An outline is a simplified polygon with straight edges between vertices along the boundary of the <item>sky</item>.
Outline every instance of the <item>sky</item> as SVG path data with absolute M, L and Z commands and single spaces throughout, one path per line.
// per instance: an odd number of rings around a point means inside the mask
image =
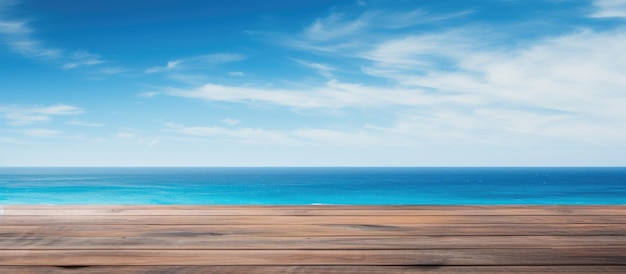
M 626 0 L 296 0 L 89 0 L 0 0 L 0 166 L 626 166 Z

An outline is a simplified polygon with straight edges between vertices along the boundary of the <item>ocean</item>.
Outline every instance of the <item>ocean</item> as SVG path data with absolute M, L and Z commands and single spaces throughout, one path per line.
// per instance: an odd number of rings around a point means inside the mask
M 349 168 L 0 168 L 0 204 L 198 204 L 221 205 L 308 205 L 321 204 L 354 205 L 581 205 L 626 204 L 626 167 L 592 168 L 375 168 Z

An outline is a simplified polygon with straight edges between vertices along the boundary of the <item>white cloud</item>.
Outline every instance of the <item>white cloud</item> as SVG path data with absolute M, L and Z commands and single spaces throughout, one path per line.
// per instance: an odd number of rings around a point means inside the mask
M 593 3 L 594 10 L 590 16 L 594 18 L 626 18 L 626 0 L 594 0 Z
M 294 141 L 284 134 L 284 132 L 279 130 L 267 130 L 256 128 L 241 128 L 233 129 L 218 127 L 188 127 L 183 125 L 172 123 L 165 124 L 170 132 L 171 131 L 187 135 L 198 137 L 208 138 L 226 141 L 233 141 L 254 144 L 265 144 L 269 143 L 276 144 L 274 143 L 285 144 L 291 143 Z
M 318 73 L 323 76 L 329 79 L 333 79 L 334 77 L 332 73 L 333 70 L 335 70 L 334 68 L 328 65 L 324 64 L 317 63 L 294 59 L 296 62 L 307 67 L 317 70 Z
M 120 67 L 109 67 L 105 68 L 102 68 L 100 71 L 101 73 L 106 74 L 108 75 L 117 74 L 128 71 L 127 69 Z
M 62 63 L 61 68 L 66 69 L 72 69 L 83 66 L 92 66 L 104 63 L 100 56 L 83 50 L 78 51 L 74 51 L 70 54 L 66 54 L 67 50 L 60 49 L 48 46 L 42 41 L 34 37 L 35 30 L 28 26 L 28 21 L 24 20 L 9 20 L 0 18 L 0 41 L 4 40 L 4 43 L 12 50 L 17 53 L 29 58 L 51 60 Z M 7 7 L 18 5 L 18 1 L 3 0 L 0 12 L 6 12 Z M 3 14 L 0 14 L 3 17 L 7 17 Z
M 504 134 L 541 135 L 596 143 L 602 140 L 616 141 L 626 137 L 626 131 L 619 130 L 622 121 L 626 120 L 626 96 L 622 91 L 626 84 L 626 79 L 620 73 L 626 70 L 626 57 L 621 53 L 626 41 L 626 29 L 607 32 L 582 31 L 562 36 L 534 41 L 518 47 L 483 46 L 484 41 L 490 40 L 474 33 L 472 38 L 463 35 L 446 39 L 448 33 L 435 39 L 430 34 L 424 37 L 412 36 L 381 43 L 363 56 L 373 61 L 365 71 L 375 76 L 396 80 L 400 86 L 429 88 L 436 94 L 453 93 L 475 99 L 472 104 L 461 104 L 455 107 L 432 109 L 435 117 L 445 117 L 432 121 L 418 114 L 412 121 L 420 125 L 412 129 L 429 128 L 428 124 L 447 125 L 468 135 L 471 130 L 483 130 L 493 136 Z M 433 55 L 445 58 L 445 62 L 430 60 L 424 57 Z M 429 132 L 441 132 L 445 130 L 430 128 Z M 453 51 L 445 42 L 456 45 Z M 466 42 L 456 43 L 460 39 Z
M 33 38 L 31 35 L 34 31 L 28 25 L 28 21 L 24 20 L 12 20 L 6 19 L 7 15 L 3 14 L 8 8 L 17 4 L 19 2 L 13 1 L 2 1 L 0 12 L 0 41 L 4 40 L 4 43 L 10 47 L 13 51 L 28 57 L 33 58 L 53 59 L 58 58 L 62 55 L 62 51 L 58 49 L 43 46 L 41 42 Z
M 7 120 L 10 125 L 18 126 L 31 124 L 50 120 L 54 116 L 78 115 L 84 112 L 82 109 L 74 106 L 60 104 L 58 105 L 43 107 L 27 106 L 0 106 L 0 114 L 3 114 L 3 118 Z
M 36 137 L 53 137 L 57 136 L 62 132 L 55 130 L 36 128 L 31 128 L 33 129 L 28 129 L 21 131 L 25 134 L 29 136 Z
M 429 34 L 418 36 L 409 36 L 385 41 L 377 45 L 371 50 L 361 53 L 361 57 L 375 62 L 378 67 L 384 67 L 396 69 L 418 69 L 421 71 L 427 71 L 440 64 L 447 59 L 452 58 L 459 58 L 463 55 L 475 49 L 470 47 L 476 47 L 475 40 L 466 35 L 472 32 L 464 28 L 464 31 L 459 30 L 455 30 L 444 33 Z
M 218 54 L 212 54 L 197 56 L 186 58 L 168 61 L 166 65 L 161 67 L 152 67 L 143 71 L 147 74 L 158 73 L 179 70 L 184 70 L 203 69 L 209 66 L 213 66 L 225 63 L 241 61 L 247 58 L 243 55 L 239 54 L 223 53 Z
M 233 126 L 237 125 L 241 123 L 242 122 L 236 119 L 228 118 L 226 119 L 221 120 L 221 122 L 231 126 Z
M 159 94 L 159 92 L 141 92 L 143 93 L 139 93 L 138 96 L 147 98 L 151 98 Z
M 390 36 L 389 29 L 406 31 L 415 26 L 434 23 L 463 17 L 474 12 L 469 10 L 445 14 L 432 14 L 421 9 L 405 11 L 398 11 L 372 10 L 357 15 L 341 13 L 332 13 L 325 17 L 317 19 L 298 36 L 273 34 L 268 35 L 272 41 L 277 41 L 285 46 L 303 50 L 325 53 L 340 53 L 350 57 L 355 52 L 386 39 Z
M 233 72 L 229 72 L 228 75 L 231 76 L 238 77 L 245 76 L 245 73 L 237 71 Z
M 12 50 L 18 53 L 31 58 L 56 59 L 62 57 L 62 51 L 59 49 L 43 47 L 41 42 L 34 40 L 28 37 L 10 37 L 6 43 Z
M 363 29 L 367 26 L 369 20 L 368 16 L 362 16 L 354 20 L 345 20 L 345 15 L 337 13 L 333 13 L 324 18 L 320 18 L 314 21 L 304 32 L 304 36 L 308 39 L 317 41 L 321 41 L 333 39 L 353 34 Z
M 284 106 L 294 108 L 337 109 L 351 107 L 383 107 L 392 105 L 401 106 L 417 106 L 435 104 L 441 101 L 452 101 L 462 99 L 454 95 L 433 96 L 422 90 L 415 88 L 410 89 L 396 88 L 374 87 L 365 86 L 360 84 L 344 83 L 334 80 L 330 80 L 323 86 L 314 86 L 307 89 L 287 89 L 252 87 L 228 86 L 213 84 L 207 84 L 199 88 L 190 90 L 170 89 L 165 92 L 170 95 L 212 101 L 235 102 L 249 104 L 264 104 Z
M 172 61 L 168 61 L 165 67 L 153 67 L 145 70 L 145 73 L 149 74 L 163 72 L 173 70 L 178 68 L 181 66 L 179 66 L 182 61 L 180 60 L 176 60 Z
M 372 40 L 370 45 L 360 47 L 350 52 L 336 52 L 333 56 L 339 58 L 358 58 L 364 64 L 363 71 L 371 76 L 397 84 L 384 86 L 349 83 L 338 80 L 296 88 L 243 85 L 238 86 L 209 83 L 194 89 L 170 89 L 165 92 L 170 95 L 211 101 L 234 102 L 255 105 L 272 105 L 300 109 L 333 109 L 362 108 L 396 117 L 395 124 L 384 126 L 374 126 L 362 132 L 368 138 L 384 137 L 410 144 L 425 142 L 445 143 L 451 145 L 455 143 L 474 142 L 486 145 L 499 143 L 508 144 L 531 142 L 571 141 L 586 144 L 615 143 L 626 138 L 626 130 L 622 129 L 626 116 L 626 95 L 623 91 L 626 86 L 626 78 L 622 75 L 626 68 L 626 55 L 622 54 L 626 39 L 626 29 L 620 28 L 610 31 L 581 30 L 538 39 L 508 41 L 499 26 L 487 27 L 464 26 L 459 28 L 421 34 L 406 32 L 378 40 Z M 344 18 L 337 15 L 315 22 L 306 32 L 314 33 L 320 41 L 334 36 L 321 34 L 330 24 L 339 24 Z M 317 69 L 329 69 L 325 64 L 302 61 L 301 64 Z M 318 134 L 332 137 L 334 133 L 319 129 L 306 131 L 311 136 Z M 304 140 L 291 131 L 282 131 L 283 135 L 292 140 Z M 351 29 L 367 32 L 367 23 Z M 227 130 L 220 128 L 210 128 L 214 131 Z
M 102 127 L 107 125 L 103 123 L 91 123 L 82 121 L 75 119 L 73 119 L 69 121 L 68 120 L 67 124 L 70 125 L 88 127 Z
M 174 61 L 168 61 L 167 65 L 165 67 L 166 70 L 169 70 L 179 67 L 181 62 L 180 60 L 176 60 Z
M 412 26 L 448 20 L 463 17 L 472 13 L 472 10 L 467 10 L 451 13 L 438 15 L 430 13 L 421 9 L 418 9 L 410 11 L 384 12 L 374 12 L 372 17 L 375 18 L 375 23 L 376 27 L 394 29 L 411 27 Z
M 16 138 L 10 137 L 0 137 L 0 143 L 18 143 L 18 140 Z
M 193 86 L 201 85 L 207 82 L 210 77 L 209 78 L 206 74 L 196 73 L 171 73 L 167 75 L 167 78 L 174 80 Z
M 122 132 L 118 132 L 117 135 L 118 138 L 127 139 L 131 139 L 136 137 L 136 134 L 124 131 L 120 131 Z
M 173 123 L 166 124 L 169 131 L 191 136 L 228 142 L 233 142 L 249 144 L 261 144 L 284 145 L 302 144 L 315 145 L 341 145 L 346 146 L 365 145 L 371 145 L 375 144 L 384 145 L 385 143 L 384 139 L 377 135 L 375 131 L 368 131 L 365 129 L 353 132 L 347 132 L 327 129 L 301 128 L 289 130 L 272 130 L 257 128 L 234 128 L 212 127 L 199 126 L 191 127 Z
M 63 69 L 73 69 L 82 66 L 90 66 L 100 64 L 104 62 L 99 55 L 93 54 L 83 50 L 79 51 L 76 51 L 72 53 L 69 58 L 71 60 L 62 66 Z
M 31 32 L 32 30 L 26 26 L 26 22 L 22 21 L 8 21 L 0 20 L 0 33 L 7 34 L 26 34 Z
M 310 144 L 339 145 L 345 146 L 362 145 L 384 145 L 386 141 L 375 132 L 362 130 L 355 132 L 349 132 L 325 129 L 307 128 L 300 128 L 290 132 L 291 136 L 292 136 Z

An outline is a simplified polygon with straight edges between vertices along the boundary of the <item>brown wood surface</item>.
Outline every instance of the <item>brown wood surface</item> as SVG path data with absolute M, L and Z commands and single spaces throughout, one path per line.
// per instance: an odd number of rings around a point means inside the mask
M 45 266 L 0 266 L 0 273 L 23 274 L 48 274 L 52 273 L 61 274 L 151 274 L 157 273 L 162 274 L 176 273 L 189 274 L 205 274 L 209 273 L 232 274 L 244 273 L 271 274 L 289 273 L 296 274 L 394 274 L 427 273 L 443 274 L 458 273 L 477 273 L 481 274 L 498 273 L 531 273 L 535 274 L 552 273 L 576 273 L 587 274 L 602 273 L 621 274 L 626 273 L 626 266 L 77 266 L 67 267 Z
M 346 236 L 330 237 L 326 236 L 308 237 L 248 237 L 214 236 L 180 237 L 172 236 L 158 237 L 77 237 L 39 236 L 25 236 L 21 237 L 0 237 L 0 250 L 29 250 L 94 249 L 101 250 L 105 249 L 144 250 L 154 249 L 187 250 L 200 250 L 204 249 L 225 250 L 253 249 L 272 250 L 287 248 L 305 250 L 348 250 L 369 249 L 373 250 L 384 249 L 441 249 L 496 248 L 500 249 L 509 248 L 524 248 L 595 247 L 626 247 L 626 236 L 474 236 L 370 236 L 366 237 L 358 236 Z
M 70 206 L 4 205 L 0 207 L 0 273 L 345 273 L 499 273 L 503 272 L 526 273 L 626 273 L 626 206 L 311 206 L 126 206 L 104 205 Z

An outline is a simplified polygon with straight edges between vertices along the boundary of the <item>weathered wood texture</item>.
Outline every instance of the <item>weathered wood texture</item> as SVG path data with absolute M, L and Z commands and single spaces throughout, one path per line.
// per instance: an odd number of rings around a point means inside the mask
M 335 206 L 60 206 L 6 205 L 0 208 L 0 273 L 344 273 L 498 273 L 503 272 L 526 273 L 626 273 L 626 206 Z

